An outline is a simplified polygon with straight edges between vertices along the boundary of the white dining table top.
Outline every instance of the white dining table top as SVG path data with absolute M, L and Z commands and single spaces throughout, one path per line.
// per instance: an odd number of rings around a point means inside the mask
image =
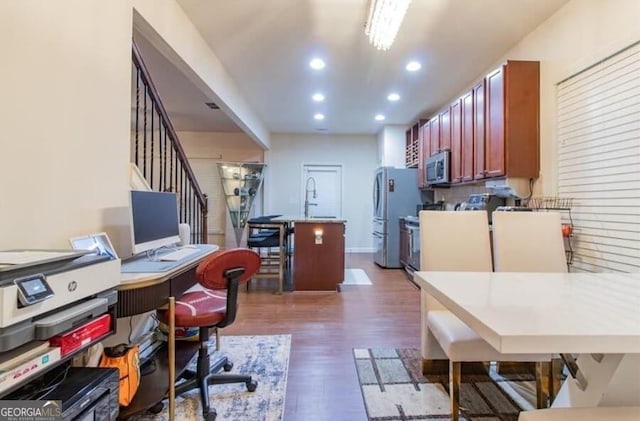
M 583 273 L 433 272 L 416 272 L 414 279 L 423 290 L 440 302 L 500 352 L 507 353 L 640 353 L 640 273 Z

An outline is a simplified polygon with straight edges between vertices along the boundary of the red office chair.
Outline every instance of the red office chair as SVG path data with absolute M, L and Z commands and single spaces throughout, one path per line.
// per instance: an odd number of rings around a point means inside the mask
M 197 368 L 195 372 L 188 370 L 181 376 L 187 380 L 176 386 L 176 395 L 197 387 L 200 392 L 204 420 L 213 421 L 217 415 L 215 409 L 210 407 L 207 386 L 215 384 L 235 383 L 245 382 L 248 391 L 254 392 L 258 383 L 249 375 L 216 374 L 222 369 L 229 371 L 234 366 L 226 357 L 222 357 L 211 366 L 208 352 L 209 330 L 213 328 L 221 328 L 233 323 L 236 317 L 238 288 L 240 284 L 244 284 L 253 276 L 260 266 L 260 258 L 258 254 L 248 249 L 238 248 L 216 252 L 200 264 L 196 270 L 196 279 L 206 290 L 185 293 L 175 304 L 175 327 L 199 327 L 200 348 L 198 353 Z M 168 324 L 168 310 L 160 310 L 157 315 L 161 321 Z

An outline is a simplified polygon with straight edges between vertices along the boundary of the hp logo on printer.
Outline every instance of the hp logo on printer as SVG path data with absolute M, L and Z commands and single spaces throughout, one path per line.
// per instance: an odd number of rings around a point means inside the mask
M 68 291 L 71 292 L 75 291 L 77 288 L 77 282 L 75 281 L 71 281 L 68 285 Z

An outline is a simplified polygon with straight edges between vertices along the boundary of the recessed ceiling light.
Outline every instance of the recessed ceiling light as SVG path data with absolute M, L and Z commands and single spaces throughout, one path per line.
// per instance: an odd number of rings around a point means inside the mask
M 319 120 L 320 121 L 325 119 L 325 116 L 324 115 L 320 113 L 316 113 L 314 116 L 315 121 L 316 120 Z
M 381 114 L 378 114 L 374 117 L 376 121 L 381 121 L 385 120 L 385 116 Z
M 324 68 L 325 67 L 325 63 L 322 59 L 318 58 L 314 58 L 309 62 L 309 66 L 313 69 L 316 70 L 320 70 Z
M 396 93 L 390 93 L 387 97 L 388 101 L 394 102 L 399 100 L 400 99 L 400 95 Z
M 422 67 L 420 63 L 416 61 L 410 61 L 406 66 L 406 70 L 412 72 L 414 72 L 421 69 L 421 67 Z
M 321 102 L 324 101 L 325 97 L 322 93 L 315 93 L 312 97 L 313 101 L 317 102 Z

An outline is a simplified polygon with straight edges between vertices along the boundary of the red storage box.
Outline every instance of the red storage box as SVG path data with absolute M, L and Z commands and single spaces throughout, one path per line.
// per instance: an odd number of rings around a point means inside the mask
M 56 347 L 60 347 L 61 356 L 64 356 L 79 349 L 95 340 L 110 331 L 111 321 L 111 314 L 105 314 L 73 330 L 61 335 L 55 336 L 49 339 L 50 346 Z

